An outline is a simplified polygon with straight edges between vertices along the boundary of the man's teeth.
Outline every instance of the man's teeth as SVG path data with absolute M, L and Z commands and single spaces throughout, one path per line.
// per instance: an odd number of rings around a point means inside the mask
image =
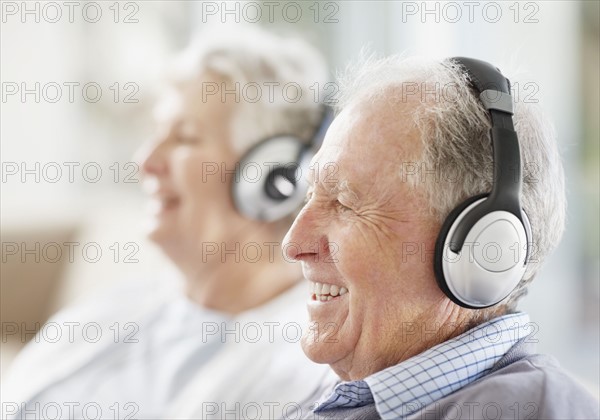
M 348 289 L 344 287 L 338 287 L 340 286 L 325 283 L 311 282 L 311 297 L 315 300 L 321 301 L 323 302 L 331 300 L 335 297 L 344 295 L 344 294 L 348 293 Z

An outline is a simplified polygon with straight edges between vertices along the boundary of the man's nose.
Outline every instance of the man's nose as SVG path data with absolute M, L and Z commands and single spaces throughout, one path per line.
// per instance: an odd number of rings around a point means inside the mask
M 327 257 L 330 250 L 326 229 L 327 223 L 308 203 L 300 212 L 284 238 L 282 246 L 286 259 L 293 261 L 316 261 Z

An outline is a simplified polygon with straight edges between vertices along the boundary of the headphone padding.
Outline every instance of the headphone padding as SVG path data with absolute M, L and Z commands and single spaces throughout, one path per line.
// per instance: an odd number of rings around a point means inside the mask
M 488 193 L 483 193 L 478 195 L 471 197 L 452 210 L 446 218 L 441 228 L 435 245 L 434 258 L 434 272 L 437 283 L 441 290 L 455 303 L 463 307 L 474 309 L 481 309 L 481 307 L 476 308 L 468 305 L 458 299 L 449 289 L 443 271 L 442 264 L 444 256 L 444 244 L 450 229 L 461 213 L 470 205 L 479 200 L 488 196 Z

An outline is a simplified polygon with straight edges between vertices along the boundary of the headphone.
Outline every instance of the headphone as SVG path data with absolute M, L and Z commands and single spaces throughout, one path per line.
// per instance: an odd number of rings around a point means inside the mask
M 507 297 L 516 287 L 524 275 L 530 250 L 529 245 L 532 237 L 530 223 L 520 203 L 522 183 L 520 152 L 518 140 L 512 121 L 513 105 L 510 89 L 510 81 L 502 75 L 499 69 L 484 61 L 461 57 L 448 58 L 448 64 L 453 68 L 459 67 L 465 71 L 474 92 L 487 110 L 491 120 L 492 127 L 490 131 L 493 150 L 493 186 L 491 192 L 471 197 L 451 211 L 443 224 L 435 245 L 434 270 L 438 285 L 453 302 L 465 308 L 478 309 L 493 306 Z
M 333 119 L 333 110 L 329 106 L 322 104 L 322 114 L 320 122 L 311 139 L 308 143 L 293 135 L 279 135 L 262 140 L 248 151 L 240 160 L 236 168 L 235 176 L 231 186 L 231 192 L 234 205 L 238 212 L 250 219 L 261 221 L 270 222 L 282 219 L 290 215 L 301 206 L 308 189 L 308 184 L 303 175 L 307 173 L 311 159 L 322 142 L 326 132 Z

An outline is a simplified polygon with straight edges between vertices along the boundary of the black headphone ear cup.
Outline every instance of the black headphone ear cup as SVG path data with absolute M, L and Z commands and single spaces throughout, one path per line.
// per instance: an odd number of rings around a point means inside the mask
M 451 291 L 448 286 L 448 279 L 445 278 L 442 265 L 444 256 L 444 245 L 446 241 L 446 238 L 453 224 L 464 210 L 472 204 L 477 201 L 488 196 L 490 194 L 484 193 L 469 198 L 451 211 L 443 223 L 436 241 L 434 253 L 434 272 L 437 283 L 441 290 L 455 303 L 461 306 L 465 306 L 464 302 L 460 301 Z
M 293 136 L 278 136 L 264 140 L 249 150 L 240 160 L 236 168 L 236 172 L 231 184 L 231 193 L 234 206 L 241 214 L 250 219 L 270 222 L 281 219 L 293 213 L 300 205 L 306 194 L 308 186 L 305 177 L 311 157 L 308 147 L 298 138 Z M 278 186 L 278 182 L 283 183 L 282 187 Z
M 278 166 L 269 172 L 264 183 L 264 189 L 268 198 L 279 201 L 288 199 L 294 192 L 297 187 L 297 179 L 296 181 L 298 167 L 294 165 L 287 165 L 285 166 Z

